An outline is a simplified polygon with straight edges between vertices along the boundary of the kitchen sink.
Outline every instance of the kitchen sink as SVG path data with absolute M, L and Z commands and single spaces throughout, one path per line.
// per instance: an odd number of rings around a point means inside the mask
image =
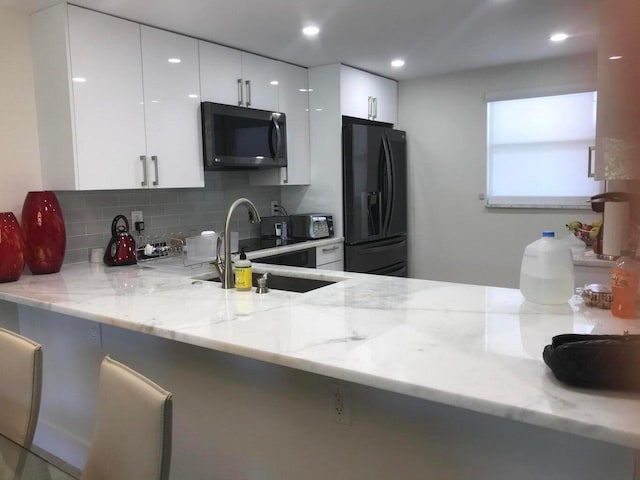
M 336 280 L 321 280 L 309 278 L 295 277 L 273 274 L 269 273 L 267 280 L 267 285 L 269 289 L 289 291 L 291 292 L 304 293 L 333 284 L 337 282 Z M 262 277 L 263 273 L 252 273 L 252 285 L 256 288 L 258 278 Z M 205 280 L 208 281 L 220 282 L 220 277 L 216 277 Z

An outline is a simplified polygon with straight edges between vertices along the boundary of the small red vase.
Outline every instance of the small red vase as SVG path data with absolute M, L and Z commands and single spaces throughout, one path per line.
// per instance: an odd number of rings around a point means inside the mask
M 22 227 L 25 245 L 25 262 L 33 274 L 40 274 L 55 273 L 60 270 L 64 259 L 66 244 L 66 233 L 61 208 L 53 191 L 41 191 L 37 192 L 29 192 L 25 199 L 22 211 Z
M 24 269 L 24 246 L 22 233 L 17 220 L 13 213 L 10 212 L 0 213 L 0 283 L 11 282 L 19 279 Z

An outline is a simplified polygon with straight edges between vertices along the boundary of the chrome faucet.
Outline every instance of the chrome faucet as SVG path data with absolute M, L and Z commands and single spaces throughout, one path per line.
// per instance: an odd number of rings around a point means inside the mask
M 225 224 L 225 229 L 223 233 L 224 237 L 224 260 L 221 259 L 220 250 L 222 240 L 219 235 L 217 242 L 217 258 L 213 265 L 217 270 L 221 283 L 223 289 L 230 289 L 235 287 L 235 282 L 232 270 L 231 249 L 231 218 L 236 208 L 240 205 L 244 204 L 247 208 L 249 215 L 249 221 L 253 224 L 261 222 L 261 218 L 254 204 L 249 200 L 245 198 L 239 198 L 233 202 L 228 211 Z

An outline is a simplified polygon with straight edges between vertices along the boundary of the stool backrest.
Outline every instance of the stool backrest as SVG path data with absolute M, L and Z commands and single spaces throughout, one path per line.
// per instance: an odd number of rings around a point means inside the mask
M 87 462 L 81 480 L 166 480 L 169 476 L 171 451 L 172 419 L 172 394 L 130 368 L 106 356 L 101 365 L 99 380 L 98 400 L 95 425 Z
M 27 338 L 5 329 L 0 328 L 0 434 L 27 448 L 31 447 L 37 423 L 39 413 L 42 387 L 42 346 Z

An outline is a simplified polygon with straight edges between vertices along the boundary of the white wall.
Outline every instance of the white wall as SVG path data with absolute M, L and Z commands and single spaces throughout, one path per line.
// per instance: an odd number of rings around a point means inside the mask
M 533 89 L 571 84 L 596 83 L 596 57 L 590 55 L 483 69 L 401 82 L 399 92 L 399 128 L 407 131 L 409 171 L 409 261 L 411 277 L 511 287 L 518 287 L 521 256 L 525 246 L 539 237 L 542 230 L 554 230 L 559 238 L 568 233 L 564 226 L 570 220 L 595 218 L 590 211 L 507 209 L 487 209 L 478 195 L 485 192 L 486 152 L 486 94 L 521 89 Z M 585 151 L 585 173 L 587 155 Z
M 0 64 L 2 68 L 0 76 L 0 148 L 0 212 L 13 211 L 19 219 L 25 195 L 28 191 L 41 189 L 41 179 L 36 119 L 36 114 L 30 44 L 30 17 L 9 7 L 0 7 Z

